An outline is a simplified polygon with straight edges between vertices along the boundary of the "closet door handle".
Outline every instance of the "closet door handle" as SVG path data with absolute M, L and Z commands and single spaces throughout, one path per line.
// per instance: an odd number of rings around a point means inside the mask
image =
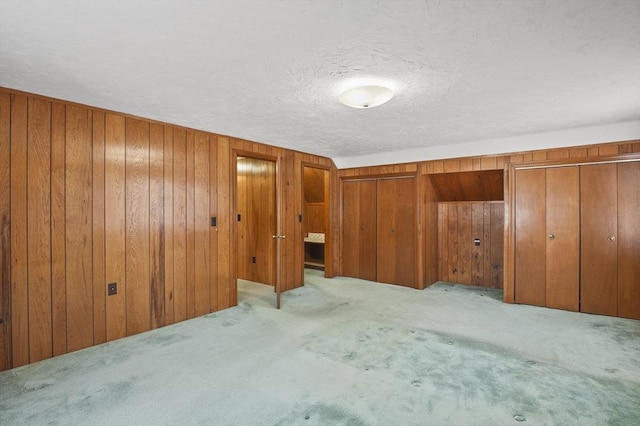
M 616 240 L 616 237 L 612 235 L 607 238 L 607 240 L 612 242 Z
M 555 235 L 553 234 L 548 234 L 548 238 L 549 240 L 553 240 L 555 239 Z

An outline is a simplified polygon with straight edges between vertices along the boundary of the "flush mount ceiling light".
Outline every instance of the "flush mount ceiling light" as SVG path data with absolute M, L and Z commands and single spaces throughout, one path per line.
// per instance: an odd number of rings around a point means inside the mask
M 366 85 L 351 88 L 341 93 L 339 97 L 340 102 L 350 107 L 357 108 L 372 108 L 384 104 L 394 97 L 394 92 L 390 89 L 386 87 L 374 85 Z

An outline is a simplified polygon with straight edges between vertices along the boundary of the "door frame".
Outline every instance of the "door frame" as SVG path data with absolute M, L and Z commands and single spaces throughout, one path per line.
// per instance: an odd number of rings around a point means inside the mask
M 515 303 L 515 222 L 513 218 L 513 212 L 515 212 L 515 171 L 521 169 L 563 167 L 611 163 L 633 162 L 640 160 L 640 153 L 632 153 L 611 156 L 595 157 L 583 157 L 570 159 L 548 160 L 543 160 L 519 163 L 510 163 L 505 166 L 505 174 L 504 183 L 505 187 L 504 242 L 504 274 L 503 301 L 506 303 Z
M 331 167 L 308 162 L 302 161 L 300 167 L 300 171 L 302 179 L 302 184 L 300 185 L 301 203 L 298 210 L 302 212 L 303 221 L 307 220 L 304 211 L 305 201 L 304 192 L 305 188 L 304 175 L 304 171 L 305 167 L 317 169 L 324 171 L 324 210 L 323 214 L 324 218 L 325 230 L 324 257 L 325 261 L 324 270 L 324 277 L 327 278 L 337 275 L 333 269 L 332 254 L 334 250 L 332 237 L 334 232 L 330 218 L 331 207 Z M 302 282 L 304 285 L 304 239 L 302 242 L 302 255 L 301 260 L 302 264 L 298 265 L 302 273 Z
M 232 242 L 231 247 L 230 260 L 232 267 L 232 279 L 235 284 L 237 293 L 238 267 L 238 258 L 237 254 L 238 246 L 238 223 L 237 219 L 238 201 L 238 175 L 237 171 L 238 157 L 243 157 L 274 162 L 275 166 L 276 230 L 276 236 L 280 236 L 281 238 L 274 238 L 276 241 L 276 254 L 275 264 L 276 276 L 275 289 L 276 299 L 275 303 L 276 309 L 280 309 L 281 289 L 281 279 L 282 255 L 281 250 L 282 240 L 282 204 L 281 200 L 283 192 L 282 188 L 281 169 L 281 157 L 277 155 L 268 155 L 240 149 L 232 149 L 231 158 L 231 181 L 232 185 L 231 198 L 231 228 Z

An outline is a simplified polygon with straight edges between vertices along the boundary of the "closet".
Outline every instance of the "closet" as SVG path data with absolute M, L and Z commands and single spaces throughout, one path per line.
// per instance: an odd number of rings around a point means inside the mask
M 342 275 L 369 280 L 417 288 L 416 274 L 417 194 L 416 177 L 379 178 L 362 180 L 343 180 L 343 231 L 342 246 L 343 268 Z
M 589 313 L 640 319 L 640 206 L 640 160 L 586 164 L 537 166 L 520 166 L 513 168 L 513 270 L 516 303 L 528 304 Z

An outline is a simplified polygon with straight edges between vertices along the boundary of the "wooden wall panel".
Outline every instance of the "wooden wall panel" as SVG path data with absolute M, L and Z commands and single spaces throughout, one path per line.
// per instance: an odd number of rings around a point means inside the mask
M 106 317 L 106 337 L 109 341 L 127 336 L 126 323 L 126 306 L 125 302 L 127 290 L 126 270 L 126 190 L 125 186 L 126 172 L 125 118 L 114 114 L 106 114 L 105 119 L 105 245 L 105 282 L 117 284 L 117 294 L 108 296 L 105 303 Z
M 195 192 L 194 203 L 194 213 L 195 251 L 194 255 L 195 269 L 195 316 L 201 316 L 211 312 L 211 286 L 210 263 L 211 259 L 210 252 L 210 201 L 209 182 L 210 178 L 209 165 L 210 154 L 209 135 L 198 131 L 195 136 L 194 158 L 194 188 Z
M 314 233 L 325 233 L 325 205 L 322 201 L 321 203 L 305 203 L 306 207 L 306 211 L 305 215 L 306 219 L 305 224 L 305 233 L 311 232 Z
M 27 222 L 28 252 L 27 265 L 28 269 L 29 341 L 29 356 L 30 362 L 41 360 L 52 356 L 51 287 L 51 250 L 50 197 L 51 109 L 50 102 L 38 99 L 28 99 L 28 126 L 27 135 L 28 141 L 27 164 Z
M 157 328 L 165 325 L 164 316 L 165 310 L 164 306 L 165 300 L 165 264 L 164 213 L 163 185 L 164 181 L 163 171 L 164 163 L 164 139 L 165 129 L 161 124 L 151 123 L 149 129 L 149 232 L 150 254 L 150 295 L 151 329 Z
M 149 204 L 149 123 L 127 117 L 126 123 L 126 268 L 127 290 L 126 303 L 127 320 L 126 322 L 127 336 L 150 330 L 150 277 Z
M 51 245 L 52 305 L 52 333 L 53 355 L 56 356 L 67 352 L 66 283 L 66 238 L 65 215 L 65 173 L 66 109 L 63 104 L 52 103 L 51 148 Z
M 438 251 L 440 255 L 440 280 L 463 284 L 480 286 L 490 288 L 503 288 L 503 258 L 504 202 L 443 202 L 438 204 L 439 218 L 439 244 Z M 480 240 L 479 245 L 475 245 L 476 238 Z
M 92 115 L 93 120 L 92 151 L 93 158 L 92 171 L 92 216 L 93 222 L 92 226 L 93 242 L 92 262 L 93 270 L 93 314 L 94 344 L 99 344 L 107 341 L 106 332 L 106 311 L 105 250 L 105 114 L 101 111 L 94 111 Z
M 187 174 L 186 167 L 187 162 L 186 149 L 186 134 L 184 130 L 175 128 L 173 134 L 173 186 L 174 213 L 173 222 L 173 239 L 174 277 L 173 300 L 174 321 L 179 322 L 187 319 L 187 288 L 186 284 L 187 276 L 187 263 L 186 259 L 187 251 L 187 197 L 186 178 Z
M 10 244 L 11 238 L 10 228 L 11 220 L 11 205 L 10 192 L 11 176 L 10 172 L 11 144 L 11 97 L 8 93 L 0 92 L 0 319 L 3 319 L 0 323 L 0 371 L 10 368 L 11 364 L 11 287 L 11 248 Z
M 174 177 L 173 170 L 173 127 L 166 125 L 164 127 L 163 170 L 163 208 L 164 212 L 162 237 L 164 252 L 164 324 L 169 325 L 175 323 L 174 314 L 174 202 L 173 181 Z
M 195 234 L 195 131 L 191 130 L 187 130 L 186 135 L 186 207 L 187 214 L 186 223 L 186 286 L 187 308 L 187 318 L 195 318 L 195 282 L 196 278 L 195 273 L 195 251 L 196 247 Z
M 27 220 L 12 220 L 10 228 L 11 236 L 11 304 L 12 356 L 13 367 L 21 366 L 29 363 L 29 342 L 28 334 L 29 324 L 28 289 L 27 285 L 28 275 Z M 13 94 L 11 104 L 11 218 L 27 218 L 27 101 L 27 96 Z
M 72 351 L 91 346 L 94 342 L 93 323 L 93 289 L 92 250 L 93 246 L 92 223 L 92 175 L 91 171 L 92 159 L 92 111 L 79 107 L 68 105 L 66 109 L 66 174 L 65 178 L 66 204 L 66 256 L 68 260 L 66 264 L 67 324 L 67 349 Z
M 210 202 L 209 207 L 209 213 L 211 217 L 215 217 L 218 221 L 218 205 L 217 178 L 218 174 L 217 161 L 217 137 L 214 135 L 210 135 L 209 154 L 209 198 Z M 211 311 L 218 311 L 218 229 L 217 225 L 210 228 L 210 307 Z
M 218 230 L 218 309 L 224 309 L 230 307 L 234 298 L 232 294 L 232 289 L 236 288 L 235 275 L 235 271 L 236 265 L 234 255 L 234 244 L 235 236 L 231 238 L 232 232 L 236 229 L 232 221 L 236 219 L 237 212 L 232 211 L 231 192 L 231 183 L 232 175 L 230 142 L 229 138 L 223 137 L 218 137 L 217 145 L 218 171 L 217 179 L 218 183 L 218 214 L 217 218 Z

